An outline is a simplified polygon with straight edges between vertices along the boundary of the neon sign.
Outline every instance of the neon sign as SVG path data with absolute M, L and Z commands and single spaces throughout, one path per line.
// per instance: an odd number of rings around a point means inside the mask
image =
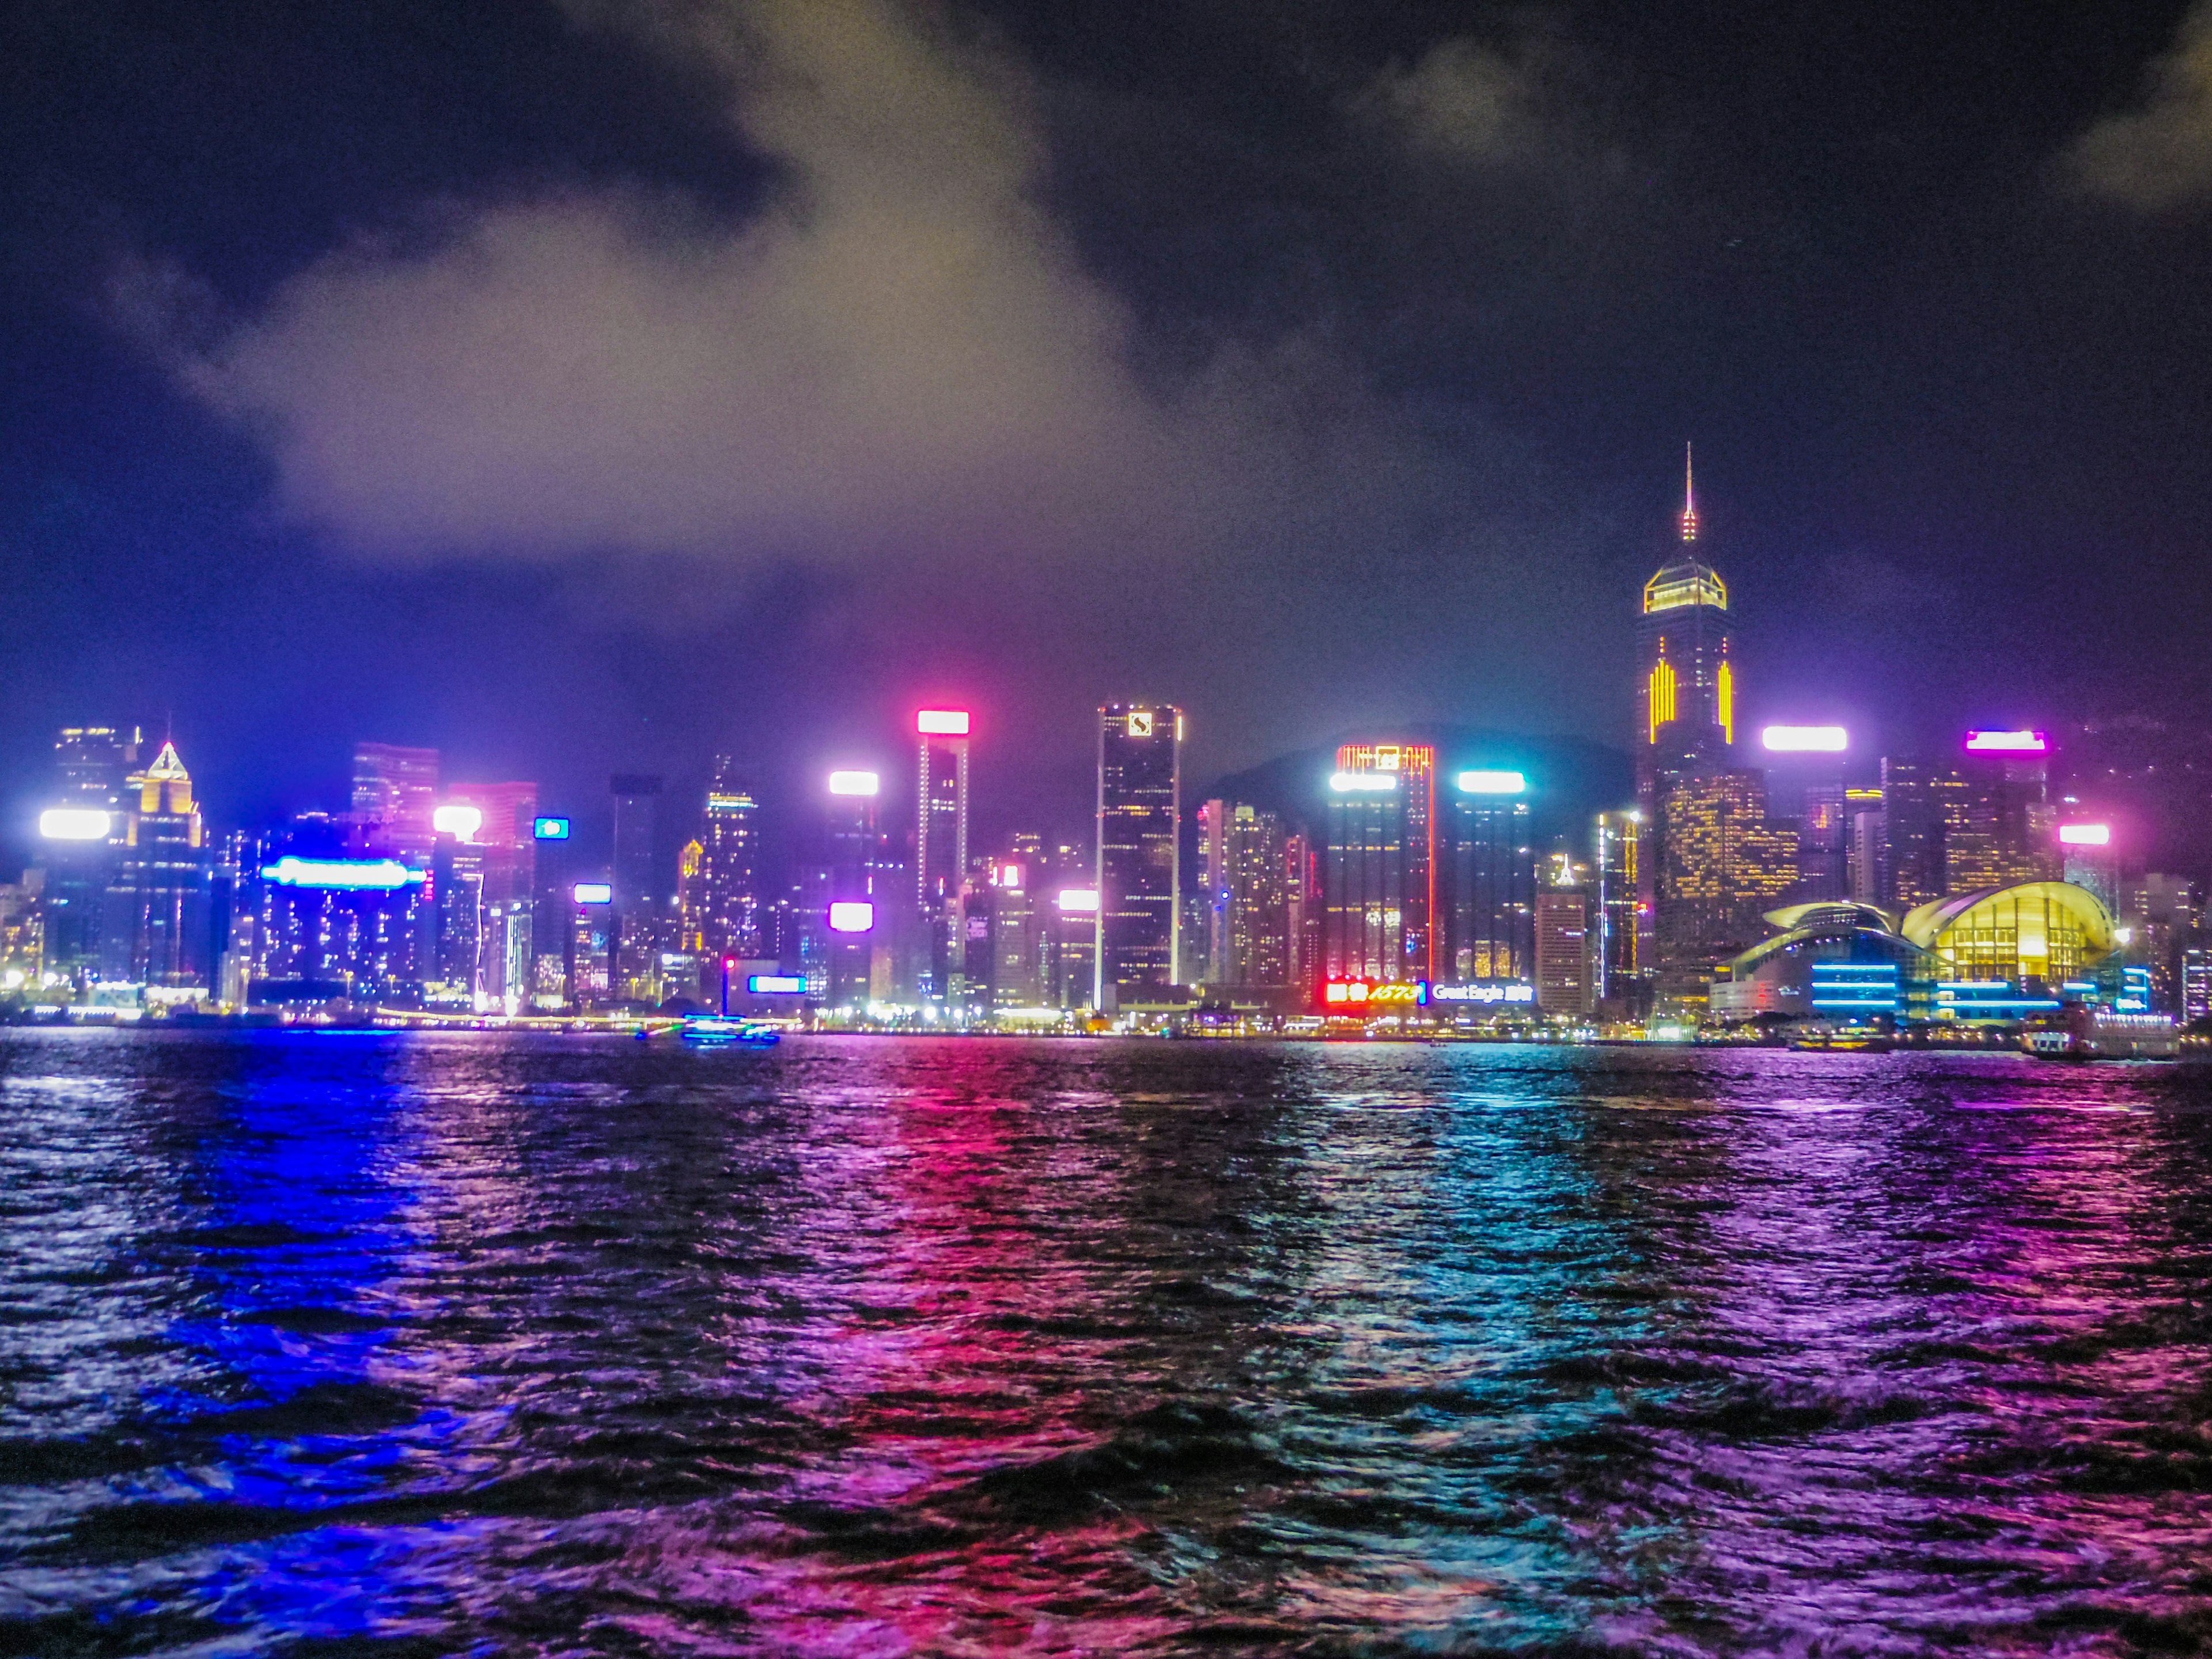
M 1431 988 L 1431 999 L 1437 1003 L 1468 1003 L 1481 1005 L 1534 1005 L 1536 989 L 1529 981 L 1480 981 L 1457 983 L 1438 983 Z
M 841 933 L 852 934 L 868 933 L 873 926 L 873 905 L 866 901 L 842 901 L 833 902 L 829 908 L 828 924 L 831 931 Z
M 2106 823 L 2073 823 L 2061 825 L 2057 832 L 2060 843 L 2076 846 L 2107 846 L 2111 841 L 2111 827 Z
M 105 839 L 111 830 L 110 813 L 98 809 L 60 807 L 45 810 L 38 819 L 40 836 L 49 840 L 90 841 Z
M 918 712 L 916 718 L 916 730 L 921 735 L 968 736 L 970 732 L 971 719 L 969 711 L 927 709 Z
M 879 793 L 879 775 L 872 771 L 857 770 L 836 770 L 829 774 L 827 787 L 830 793 L 837 796 L 859 797 L 874 797 Z
M 576 905 L 583 906 L 611 904 L 612 900 L 612 889 L 610 883 L 577 883 L 572 888 L 572 900 Z
M 1355 979 L 1325 981 L 1322 1000 L 1326 1005 L 1335 1006 L 1367 1006 L 1377 1005 L 1425 1006 L 1429 1000 L 1429 987 L 1425 981 L 1371 981 Z
M 533 838 L 538 841 L 568 841 L 571 836 L 571 823 L 568 818 L 558 817 L 538 817 L 533 819 Z
M 799 975 L 754 975 L 748 977 L 747 988 L 750 994 L 774 995 L 803 994 L 806 988 L 805 978 Z
M 1457 784 L 1462 793 L 1475 794 L 1517 794 L 1525 793 L 1528 785 L 1525 775 L 1519 771 L 1477 769 L 1460 773 Z
M 1762 731 L 1762 746 L 1770 752 L 1784 753 L 1805 752 L 1844 753 L 1849 745 L 1846 729 L 1839 726 L 1770 726 Z
M 1395 791 L 1399 787 L 1399 775 L 1394 772 L 1368 772 L 1337 771 L 1329 779 L 1332 791 L 1340 793 Z
M 310 889 L 392 891 L 424 880 L 424 872 L 410 868 L 395 860 L 314 860 L 287 855 L 261 868 L 261 878 L 277 884 Z
M 2045 734 L 2033 731 L 1995 731 L 1974 730 L 1967 732 L 1964 746 L 1968 751 L 1983 752 L 2046 753 L 2049 747 Z

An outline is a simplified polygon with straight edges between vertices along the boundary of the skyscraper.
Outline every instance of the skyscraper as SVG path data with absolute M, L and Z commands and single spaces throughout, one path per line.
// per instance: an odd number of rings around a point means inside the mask
M 1882 848 L 1879 872 L 1881 902 L 1902 912 L 1942 897 L 1948 892 L 1947 845 L 1952 826 L 1964 819 L 1964 782 L 1954 769 L 1907 758 L 1883 757 L 1881 768 Z
M 1663 832 L 1656 838 L 1661 863 L 1656 875 L 1662 987 L 1668 995 L 1701 996 L 1718 963 L 1741 952 L 1762 937 L 1762 912 L 1781 902 L 1798 883 L 1797 837 L 1793 828 L 1768 820 L 1764 775 L 1755 771 L 1735 770 L 1676 775 L 1662 786 L 1659 806 Z
M 128 777 L 125 826 L 112 884 L 108 890 L 102 945 L 106 976 L 165 988 L 209 986 L 212 938 L 208 908 L 209 860 L 201 816 L 193 797 L 191 779 L 173 743 L 165 742 L 150 766 Z
M 371 832 L 373 847 L 405 860 L 426 860 L 433 848 L 435 833 L 433 820 L 437 797 L 441 755 L 437 750 L 364 742 L 355 748 L 351 812 L 356 820 Z
M 613 803 L 612 913 L 608 920 L 609 995 L 612 1000 L 659 1001 L 655 973 L 665 908 L 654 878 L 658 809 L 664 781 L 657 775 L 619 774 L 610 778 Z
M 915 865 L 918 910 L 929 935 L 928 958 L 921 990 L 925 998 L 941 1001 L 956 994 L 955 977 L 964 974 L 964 939 L 954 913 L 968 872 L 968 806 L 970 715 L 966 710 L 927 709 L 918 712 L 917 822 Z
M 1641 889 L 1638 864 L 1643 839 L 1640 811 L 1600 813 L 1596 822 L 1596 922 L 1600 935 L 1596 957 L 1596 995 L 1602 1000 L 1634 1000 L 1644 975 L 1638 913 Z
M 1437 823 L 1435 750 L 1425 744 L 1357 744 L 1340 746 L 1329 784 L 1325 957 L 1328 977 L 1407 981 L 1439 978 Z
M 700 845 L 698 947 L 708 961 L 757 957 L 762 953 L 763 897 L 759 881 L 758 802 L 728 756 L 717 756 L 708 793 Z
M 1677 522 L 1680 544 L 1674 557 L 1656 572 L 1642 588 L 1639 640 L 1638 803 L 1646 835 L 1640 866 L 1644 885 L 1639 921 L 1649 927 L 1663 967 L 1665 945 L 1656 943 L 1669 933 L 1660 875 L 1668 828 L 1662 806 L 1671 781 L 1726 770 L 1735 740 L 1737 690 L 1728 588 L 1718 573 L 1699 556 L 1692 483 L 1686 460 L 1685 505 Z
M 474 830 L 455 829 L 457 869 L 477 878 L 479 902 L 471 997 L 480 1007 L 520 1009 L 532 994 L 536 945 L 537 842 L 533 830 L 538 810 L 538 785 L 530 781 L 450 785 L 443 793 L 444 811 L 472 810 L 479 816 Z
M 1520 773 L 1478 771 L 1462 774 L 1452 799 L 1452 830 L 1448 908 L 1449 973 L 1441 976 L 1461 980 L 1528 979 L 1534 971 L 1536 860 L 1531 806 L 1522 795 L 1526 782 Z
M 1228 988 L 1279 987 L 1292 983 L 1285 842 L 1276 815 L 1216 798 L 1200 805 L 1200 822 L 1208 927 L 1205 979 L 1209 985 Z
M 1589 920 L 1589 870 L 1562 854 L 1547 861 L 1542 886 L 1536 896 L 1534 911 L 1534 974 L 1537 1006 L 1547 1015 L 1583 1016 L 1590 1013 L 1595 1003 Z
M 1093 1006 L 1110 1012 L 1109 993 L 1120 1001 L 1160 994 L 1181 981 L 1180 751 L 1183 718 L 1181 709 L 1167 705 L 1109 704 L 1099 709 L 1097 807 L 1097 889 L 1098 896 Z
M 42 887 L 40 901 L 43 966 L 47 972 L 72 976 L 100 971 L 107 898 L 125 831 L 126 776 L 137 764 L 142 735 L 136 727 L 64 727 L 55 745 L 57 793 L 53 810 L 40 815 Z

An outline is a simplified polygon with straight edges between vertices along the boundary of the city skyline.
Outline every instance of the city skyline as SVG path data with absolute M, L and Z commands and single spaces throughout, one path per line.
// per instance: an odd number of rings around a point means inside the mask
M 380 28 L 264 11 L 212 27 L 108 0 L 5 25 L 23 80 L 0 131 L 0 173 L 22 256 L 1 266 L 0 438 L 12 456 L 0 526 L 21 687 L 0 714 L 0 777 L 23 777 L 62 724 L 175 715 L 212 798 L 252 817 L 304 801 L 364 733 L 575 793 L 617 765 L 672 776 L 763 728 L 826 749 L 910 708 L 957 700 L 1037 756 L 1109 696 L 1154 696 L 1193 710 L 1192 775 L 1212 777 L 1388 721 L 1560 732 L 1614 744 L 1633 617 L 1575 599 L 1647 576 L 1685 439 L 1696 439 L 1705 530 L 1745 598 L 1743 651 L 1777 705 L 1827 687 L 1842 723 L 1917 749 L 1953 728 L 2157 714 L 2179 725 L 2212 723 L 2203 653 L 2202 397 L 2176 372 L 2205 329 L 2203 200 L 2185 166 L 2167 193 L 2131 187 L 2127 144 L 2198 130 L 2159 100 L 2184 10 L 2152 5 L 2096 27 L 2055 15 L 2002 21 L 2017 96 L 1980 96 L 1990 20 L 1876 9 L 1851 28 L 1809 13 L 1652 23 L 1628 10 L 1448 14 L 1412 4 L 1313 7 L 1293 20 L 1170 5 L 1168 26 L 1014 5 L 840 5 L 842 52 L 800 29 L 805 7 L 732 4 L 656 33 L 646 11 L 518 8 L 451 25 L 435 7 L 392 7 Z M 767 419 L 755 394 L 862 319 L 884 319 L 872 374 Z M 934 306 L 914 222 L 878 212 L 872 170 L 959 205 L 937 228 L 982 276 Z M 637 300 L 621 333 L 575 308 L 597 280 Z M 896 106 L 854 158 L 830 142 L 846 110 Z M 731 356 L 714 324 L 764 317 L 758 355 Z M 437 303 L 471 257 L 489 274 L 474 307 Z M 1079 757 L 1015 813 L 1081 789 Z M 483 373 L 486 334 L 513 342 L 500 374 Z M 688 234 L 704 286 L 681 284 Z

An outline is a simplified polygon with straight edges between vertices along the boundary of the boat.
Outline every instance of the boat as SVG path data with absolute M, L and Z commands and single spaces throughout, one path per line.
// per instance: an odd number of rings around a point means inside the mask
M 679 1034 L 684 1042 L 697 1046 L 773 1046 L 780 1042 L 781 1033 L 775 1027 L 755 1020 L 718 1015 L 690 1015 L 683 1019 Z
M 1892 1051 L 1895 1046 L 1893 1038 L 1886 1033 L 1869 1032 L 1833 1032 L 1802 1036 L 1793 1040 L 1790 1045 L 1793 1050 L 1809 1052 L 1838 1052 L 1885 1053 Z

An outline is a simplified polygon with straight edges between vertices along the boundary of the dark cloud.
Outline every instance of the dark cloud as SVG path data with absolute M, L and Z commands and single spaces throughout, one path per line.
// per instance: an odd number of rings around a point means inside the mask
M 2184 17 L 2170 50 L 2149 68 L 2146 94 L 2138 108 L 2102 118 L 2075 143 L 2065 157 L 2071 181 L 2081 190 L 2148 213 L 2170 210 L 2212 199 L 2212 3 L 2199 0 Z

